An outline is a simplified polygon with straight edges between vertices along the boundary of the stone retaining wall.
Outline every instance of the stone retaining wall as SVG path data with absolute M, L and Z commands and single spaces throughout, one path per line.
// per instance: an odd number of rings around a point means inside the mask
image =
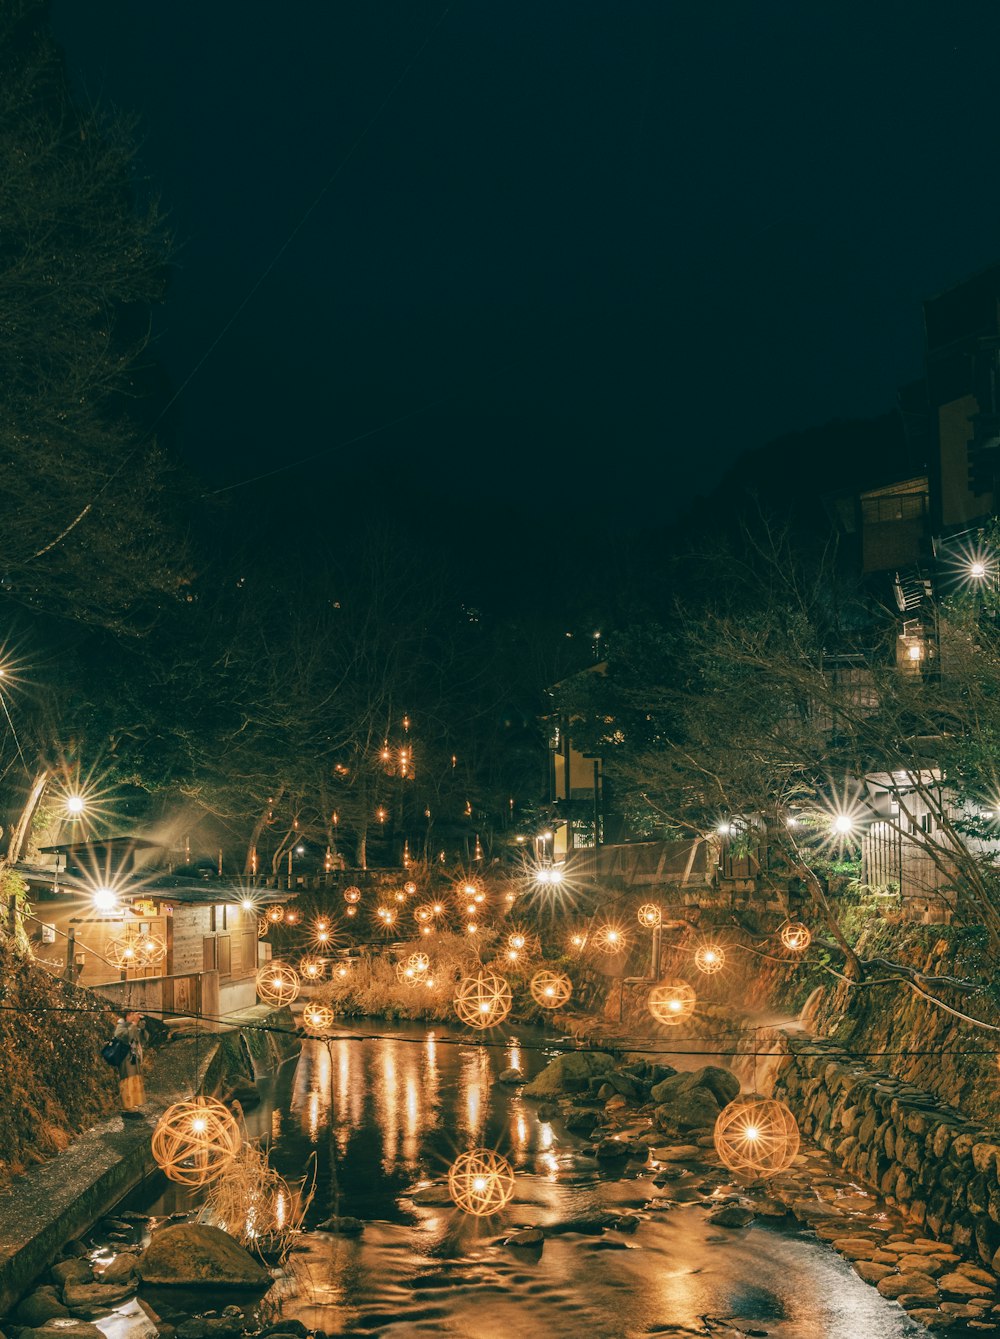
M 774 1043 L 787 1053 L 772 1068 L 765 1087 L 791 1107 L 805 1134 L 833 1155 L 842 1166 L 900 1210 L 906 1219 L 962 1251 L 977 1253 L 983 1262 L 1000 1271 L 1000 1133 L 983 1128 L 912 1084 L 868 1068 L 835 1043 L 814 1037 L 795 1026 L 774 1030 Z

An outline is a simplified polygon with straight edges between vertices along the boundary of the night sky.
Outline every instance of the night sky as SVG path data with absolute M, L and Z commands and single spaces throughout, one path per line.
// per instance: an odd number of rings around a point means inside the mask
M 300 1 L 294 4 L 53 0 L 54 25 L 79 91 L 139 117 L 142 166 L 170 215 L 179 250 L 169 301 L 157 317 L 158 353 L 176 389 L 226 332 L 177 401 L 177 442 L 212 489 L 317 455 L 241 493 L 249 508 L 300 495 L 390 514 L 435 503 L 465 523 L 479 512 L 601 518 L 613 528 L 669 517 L 743 452 L 789 430 L 892 408 L 897 386 L 920 374 L 923 298 L 1000 258 L 1000 125 L 995 96 L 1000 9 L 991 1 L 865 3 L 627 0 Z

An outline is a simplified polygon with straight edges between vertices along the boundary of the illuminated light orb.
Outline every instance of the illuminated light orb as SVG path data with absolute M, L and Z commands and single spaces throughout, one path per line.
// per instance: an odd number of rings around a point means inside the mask
M 527 944 L 527 936 L 519 932 L 515 932 L 508 936 L 507 941 L 508 947 L 513 950 L 519 951 L 524 949 Z
M 273 961 L 260 967 L 256 975 L 256 992 L 263 1001 L 280 1007 L 292 1003 L 297 997 L 300 990 L 300 980 L 295 970 L 284 963 Z
M 316 930 L 315 937 L 316 942 L 322 946 L 330 942 L 331 934 L 329 930 L 326 929 Z
M 147 933 L 142 933 L 137 940 L 137 947 L 143 966 L 157 966 L 165 960 L 167 953 L 167 948 L 165 942 L 157 936 Z
M 445 909 L 443 903 L 437 902 L 432 905 L 432 910 L 435 917 L 442 915 Z
M 66 812 L 71 815 L 78 815 L 82 813 L 86 807 L 86 803 L 82 795 L 76 794 L 71 794 L 66 797 L 65 804 Z
M 572 996 L 572 983 L 569 977 L 563 973 L 543 968 L 534 974 L 530 982 L 530 991 L 535 1002 L 544 1008 L 555 1009 L 563 1006 Z
M 305 1006 L 302 1016 L 303 1024 L 306 1031 L 311 1035 L 317 1036 L 325 1034 L 334 1025 L 334 1011 L 326 1005 L 311 1002 Z
M 569 947 L 579 953 L 586 947 L 587 941 L 587 935 L 581 932 L 574 932 L 569 939 Z
M 344 890 L 343 895 L 344 900 L 350 905 L 357 904 L 361 899 L 361 890 L 356 886 L 349 886 Z
M 138 947 L 138 938 L 134 935 L 128 933 L 109 939 L 106 944 L 105 953 L 109 961 L 118 969 L 124 969 L 133 968 L 141 965 L 141 957 Z
M 424 936 L 430 936 L 432 932 L 431 927 L 426 925 L 421 928 L 421 934 Z
M 332 974 L 338 979 L 343 980 L 350 976 L 350 968 L 344 964 L 340 964 Z
M 93 892 L 92 899 L 94 909 L 99 912 L 109 912 L 117 910 L 119 906 L 119 901 L 117 893 L 112 888 L 102 887 L 97 889 Z
M 398 912 L 394 909 L 383 906 L 377 908 L 376 915 L 378 919 L 386 929 L 393 927 L 396 923 Z
M 284 916 L 285 923 L 289 925 L 296 925 L 301 917 L 298 911 L 294 909 L 286 909 Z
M 475 922 L 469 922 L 467 925 L 467 933 L 471 935 L 477 934 L 479 930 L 479 925 Z
M 273 906 L 266 913 L 267 920 L 273 924 L 280 924 L 284 919 L 284 911 L 282 907 L 278 906 Z
M 401 904 L 405 902 L 406 898 L 406 895 L 401 889 L 394 894 L 394 899 L 397 903 Z
M 403 985 L 412 986 L 418 983 L 420 975 L 412 966 L 401 960 L 395 964 L 395 973 L 398 981 Z
M 357 912 L 357 908 L 354 906 L 348 906 L 346 909 L 346 914 L 349 918 L 355 916 Z
M 604 924 L 597 929 L 593 937 L 593 945 L 598 951 L 609 955 L 622 952 L 628 945 L 628 938 L 620 927 L 610 924 Z
M 404 893 L 410 896 L 414 895 L 417 891 L 417 884 L 411 880 L 405 883 L 403 889 Z
M 320 980 L 324 976 L 326 964 L 324 958 L 313 956 L 305 956 L 299 961 L 298 972 L 303 980 L 313 982 Z
M 710 975 L 719 972 L 725 964 L 726 957 L 724 949 L 720 945 L 712 943 L 702 945 L 695 951 L 694 958 L 695 964 L 700 971 Z
M 478 887 L 472 883 L 465 883 L 462 887 L 462 894 L 467 897 L 474 897 L 479 891 Z
M 662 919 L 661 910 L 656 904 L 650 903 L 646 903 L 639 907 L 637 914 L 638 922 L 642 927 L 652 929 L 660 927 Z
M 722 1162 L 734 1174 L 752 1179 L 771 1177 L 785 1171 L 793 1162 L 797 1154 L 800 1140 L 798 1127 L 794 1115 L 784 1103 L 752 1093 L 730 1102 L 719 1114 L 713 1132 L 715 1148 Z
M 413 952 L 407 959 L 406 962 L 415 972 L 420 973 L 426 972 L 430 965 L 429 955 L 421 951 Z
M 453 1004 L 456 1014 L 467 1025 L 480 1030 L 495 1026 L 507 1018 L 512 1006 L 512 994 L 510 986 L 506 979 L 490 971 L 483 971 L 472 977 L 465 978 L 459 982 Z
M 421 904 L 413 910 L 414 919 L 421 925 L 429 924 L 432 920 L 435 914 L 433 908 L 430 904 Z
M 780 939 L 783 946 L 787 949 L 794 952 L 801 952 L 809 947 L 812 937 L 811 932 L 802 922 L 790 922 L 781 929 Z
M 486 1216 L 500 1212 L 513 1196 L 515 1181 L 513 1170 L 504 1157 L 486 1149 L 474 1149 L 459 1156 L 449 1170 L 448 1179 L 449 1195 L 458 1208 L 471 1215 Z
M 668 1026 L 675 1026 L 693 1015 L 696 1003 L 696 993 L 688 983 L 679 979 L 669 979 L 661 982 L 652 988 L 649 994 L 647 1004 L 650 1012 L 656 1021 Z
M 270 928 L 270 922 L 264 917 L 258 918 L 257 929 L 258 938 L 263 938 L 267 936 Z
M 227 1107 L 215 1099 L 202 1097 L 173 1104 L 164 1112 L 153 1131 L 152 1140 L 152 1155 L 169 1180 L 188 1186 L 205 1185 L 220 1176 L 240 1151 L 242 1139 L 237 1121 Z

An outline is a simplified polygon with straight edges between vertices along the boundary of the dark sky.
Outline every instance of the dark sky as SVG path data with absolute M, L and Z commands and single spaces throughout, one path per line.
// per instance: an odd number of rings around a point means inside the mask
M 466 519 L 482 508 L 653 520 L 712 483 L 738 454 L 790 429 L 891 408 L 897 386 L 921 370 L 921 299 L 1000 257 L 1000 120 L 995 103 L 1000 10 L 991 0 L 808 0 L 453 0 L 298 0 L 294 4 L 53 0 L 54 27 L 86 96 L 138 114 L 143 168 L 158 188 L 179 242 L 177 274 L 158 324 L 158 353 L 177 386 L 225 333 L 178 400 L 181 445 L 215 487 L 322 452 L 322 457 L 246 492 L 251 505 L 296 492 L 391 512 L 432 499 Z

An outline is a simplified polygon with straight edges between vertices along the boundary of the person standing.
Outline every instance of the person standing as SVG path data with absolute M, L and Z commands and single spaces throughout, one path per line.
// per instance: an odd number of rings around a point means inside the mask
M 140 1013 L 133 1011 L 118 1019 L 114 1033 L 114 1038 L 126 1041 L 130 1050 L 118 1066 L 120 1095 L 123 1116 L 134 1119 L 141 1119 L 142 1114 L 139 1109 L 146 1099 L 141 1072 L 143 1057 L 143 1018 Z

